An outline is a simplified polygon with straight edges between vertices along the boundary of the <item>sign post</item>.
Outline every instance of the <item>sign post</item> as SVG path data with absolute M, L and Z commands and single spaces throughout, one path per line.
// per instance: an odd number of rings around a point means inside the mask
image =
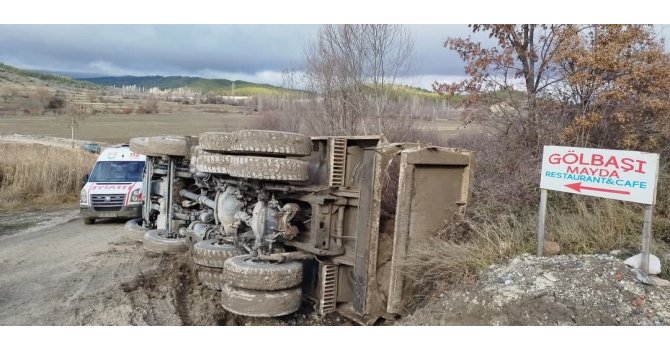
M 649 269 L 649 259 L 651 247 L 651 242 L 652 238 L 651 233 L 651 226 L 653 207 L 652 205 L 645 205 L 644 209 L 643 230 L 642 241 L 641 264 L 641 269 L 644 273 L 648 273 Z
M 543 252 L 544 240 L 544 230 L 546 213 L 547 193 L 547 189 L 541 189 L 540 205 L 538 223 L 537 248 L 537 256 L 542 256 Z
M 558 191 L 626 201 L 644 204 L 644 217 L 641 270 L 648 274 L 649 259 L 651 244 L 651 226 L 653 207 L 655 200 L 659 161 L 659 154 L 630 151 L 552 146 L 544 146 L 540 187 L 542 189 L 538 227 L 537 255 L 541 257 L 544 237 L 544 223 L 546 212 L 546 190 Z

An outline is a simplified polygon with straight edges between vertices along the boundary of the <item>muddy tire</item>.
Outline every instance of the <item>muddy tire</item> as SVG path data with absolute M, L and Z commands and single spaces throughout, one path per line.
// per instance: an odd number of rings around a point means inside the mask
M 143 238 L 144 247 L 149 250 L 157 253 L 166 252 L 182 252 L 188 250 L 188 244 L 185 238 L 170 238 L 166 237 L 166 231 L 163 229 L 159 229 L 155 230 L 146 231 Z
M 137 137 L 135 138 L 131 138 L 129 144 L 129 149 L 133 152 L 148 156 L 161 157 L 163 154 L 154 150 L 154 148 L 150 147 L 149 142 L 149 137 Z
M 149 152 L 173 156 L 186 156 L 190 154 L 190 137 L 178 136 L 155 136 L 149 138 L 148 143 Z
M 199 135 L 199 146 L 202 150 L 213 151 L 225 151 L 230 143 L 230 139 L 232 138 L 231 134 L 227 132 L 204 132 Z
M 212 290 L 220 291 L 223 287 L 224 283 L 223 273 L 222 269 L 218 268 L 213 268 L 202 266 L 197 266 L 196 269 L 198 278 L 201 283 L 207 287 Z
M 193 155 L 195 154 L 194 149 L 198 149 L 199 139 L 197 136 L 185 136 L 185 139 L 187 143 L 187 153 L 185 158 L 190 160 Z
M 215 239 L 210 240 L 205 240 L 195 243 L 193 247 L 193 259 L 196 264 L 207 267 L 222 269 L 225 261 L 229 258 L 243 254 L 233 245 L 225 243 L 219 245 L 219 241 Z
M 281 155 L 282 156 L 306 156 L 311 154 L 312 148 L 311 139 L 307 136 L 295 133 L 263 130 L 241 130 L 228 133 L 203 133 L 200 137 L 200 145 L 206 150 L 237 154 Z
M 85 225 L 93 225 L 95 223 L 96 219 L 94 218 L 84 218 L 83 220 Z
M 279 263 L 263 261 L 253 261 L 249 255 L 240 255 L 226 260 L 223 267 L 226 280 L 234 287 L 252 290 L 265 291 L 273 291 L 287 289 L 297 286 L 302 282 L 303 272 L 303 263 L 296 261 L 291 261 Z
M 137 241 L 142 242 L 145 234 L 149 229 L 142 226 L 141 224 L 143 220 L 141 217 L 137 219 L 133 219 L 126 222 L 125 227 L 127 236 L 131 239 Z
M 192 146 L 190 150 L 189 167 L 189 172 L 194 173 L 198 170 L 196 170 L 196 165 L 198 158 L 198 156 L 202 151 L 199 146 Z
M 211 173 L 218 174 L 229 174 L 232 160 L 235 156 L 209 152 L 202 150 L 198 150 L 194 167 L 197 172 Z
M 247 156 L 236 156 L 231 159 L 229 175 L 234 177 L 264 180 L 287 181 L 306 181 L 309 177 L 309 163 L 305 161 L 296 159 Z
M 286 315 L 297 311 L 301 305 L 302 289 L 299 287 L 278 291 L 266 291 L 248 290 L 234 287 L 229 282 L 223 285 L 221 292 L 221 301 L 223 308 L 235 314 L 253 317 L 276 317 Z

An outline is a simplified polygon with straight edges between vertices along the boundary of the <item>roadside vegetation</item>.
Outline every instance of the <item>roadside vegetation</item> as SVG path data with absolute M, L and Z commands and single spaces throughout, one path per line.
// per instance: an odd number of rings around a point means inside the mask
M 78 203 L 82 176 L 90 171 L 97 157 L 95 155 L 78 150 L 34 144 L 24 144 L 0 143 L 0 208 L 5 209 L 31 208 L 49 206 L 75 205 Z
M 453 138 L 448 144 L 476 151 L 477 159 L 473 199 L 467 215 L 445 221 L 445 227 L 428 241 L 416 243 L 406 266 L 407 275 L 424 296 L 440 292 L 452 284 L 474 279 L 490 265 L 505 262 L 511 257 L 524 253 L 534 254 L 540 193 L 539 176 L 543 145 L 550 145 L 637 150 L 661 154 L 661 167 L 652 227 L 653 237 L 652 252 L 662 260 L 663 270 L 661 277 L 669 278 L 670 228 L 670 169 L 668 165 L 670 133 L 670 59 L 652 26 L 636 25 L 473 25 L 472 29 L 490 34 L 498 45 L 488 48 L 469 39 L 449 38 L 444 47 L 457 51 L 465 63 L 469 79 L 455 84 L 436 84 L 435 89 L 445 94 L 466 96 L 467 107 L 462 114 L 464 124 L 475 123 L 483 130 L 481 135 Z M 621 259 L 641 251 L 642 205 L 555 192 L 549 192 L 545 240 L 556 243 L 562 254 L 579 254 L 608 253 L 619 249 Z
M 498 136 L 482 134 L 455 136 L 446 143 L 451 146 L 476 151 L 475 175 L 472 200 L 465 216 L 456 215 L 445 219 L 444 226 L 429 239 L 412 244 L 404 268 L 405 275 L 411 280 L 417 294 L 413 307 L 419 305 L 429 297 L 442 293 L 453 285 L 476 280 L 492 265 L 505 263 L 514 257 L 523 254 L 535 254 L 540 191 L 539 186 L 540 159 L 527 154 L 509 153 L 502 147 Z M 545 241 L 560 251 L 548 252 L 545 247 L 545 254 L 606 254 L 616 251 L 618 257 L 623 259 L 641 252 L 641 242 L 643 206 L 639 204 L 550 191 L 545 226 Z M 670 279 L 670 262 L 666 259 L 670 253 L 670 169 L 666 155 L 662 159 L 652 226 L 653 238 L 652 253 L 662 260 L 662 278 Z

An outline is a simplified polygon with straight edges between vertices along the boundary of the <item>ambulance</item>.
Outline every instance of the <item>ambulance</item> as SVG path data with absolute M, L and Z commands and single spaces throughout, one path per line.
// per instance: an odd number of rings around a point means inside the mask
M 87 225 L 94 224 L 97 218 L 122 218 L 129 219 L 141 217 L 142 187 L 143 173 L 146 156 L 133 152 L 125 145 L 120 145 L 104 149 L 98 158 L 90 174 L 84 176 L 84 185 L 80 194 L 80 213 Z

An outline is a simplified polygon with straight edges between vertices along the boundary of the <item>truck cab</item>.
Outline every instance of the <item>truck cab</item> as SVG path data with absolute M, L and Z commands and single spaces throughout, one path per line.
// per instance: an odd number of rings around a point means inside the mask
M 90 174 L 85 177 L 85 183 L 80 194 L 80 213 L 84 220 L 85 224 L 93 224 L 97 218 L 124 218 L 129 219 L 141 217 L 142 187 L 143 174 L 146 157 L 138 153 L 130 151 L 127 145 L 120 145 L 114 147 L 106 148 L 99 156 Z

